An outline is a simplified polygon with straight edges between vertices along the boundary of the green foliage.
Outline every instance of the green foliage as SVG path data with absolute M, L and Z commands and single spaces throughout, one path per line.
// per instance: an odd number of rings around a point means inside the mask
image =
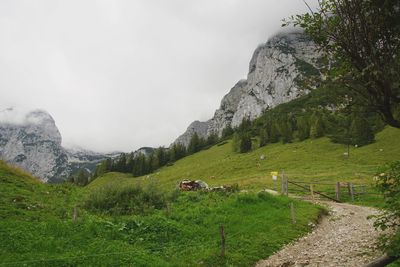
M 122 215 L 143 214 L 156 209 L 162 209 L 166 207 L 168 201 L 172 201 L 161 189 L 154 184 L 150 184 L 145 187 L 138 185 L 121 186 L 116 184 L 114 185 L 109 185 L 92 191 L 87 198 L 84 204 L 85 208 L 93 212 L 111 215 Z
M 90 175 L 85 169 L 80 169 L 78 173 L 74 178 L 74 183 L 78 185 L 83 186 L 87 185 L 89 183 Z
M 300 142 L 301 141 L 308 139 L 310 136 L 310 127 L 309 120 L 307 117 L 303 116 L 299 116 L 298 118 L 297 116 L 297 136 Z
M 290 123 L 289 118 L 281 120 L 277 123 L 278 127 L 278 130 L 281 137 L 281 139 L 283 143 L 288 143 L 292 142 L 293 136 L 293 131 L 291 121 Z
M 170 161 L 173 162 L 182 158 L 186 156 L 186 149 L 184 145 L 180 143 L 174 143 L 170 149 Z
M 318 75 L 314 76 L 314 85 L 336 83 L 346 90 L 339 90 L 342 96 L 355 96 L 359 99 L 353 103 L 374 109 L 382 115 L 386 123 L 400 129 L 399 111 L 400 101 L 400 71 L 400 47 L 400 3 L 396 0 L 377 1 L 373 0 L 321 0 L 316 10 L 306 14 L 292 16 L 288 22 L 285 21 L 284 25 L 292 24 L 303 28 L 308 36 L 319 46 L 319 50 L 323 52 L 323 61 L 325 65 L 320 70 L 323 74 L 324 79 Z
M 268 144 L 269 142 L 269 137 L 267 129 L 263 128 L 262 127 L 259 131 L 259 135 L 260 139 L 259 147 L 262 147 Z
M 188 154 L 193 154 L 200 151 L 204 146 L 205 145 L 205 141 L 202 138 L 201 139 L 195 131 L 191 137 L 187 150 Z
M 355 145 L 360 146 L 366 145 L 372 143 L 374 140 L 374 134 L 367 120 L 360 116 L 356 116 L 352 121 L 350 128 L 350 132 L 351 144 Z
M 252 141 L 249 133 L 245 132 L 243 133 L 239 132 L 234 134 L 232 142 L 232 151 L 241 153 L 245 153 L 251 151 L 252 147 Z
M 252 123 L 250 119 L 251 118 L 244 117 L 242 120 L 241 124 L 237 127 L 236 131 L 238 131 L 240 133 L 247 133 L 251 131 L 252 127 Z
M 218 134 L 216 133 L 212 133 L 207 137 L 206 144 L 207 146 L 211 146 L 217 144 L 219 140 Z
M 384 210 L 383 214 L 377 216 L 377 221 L 375 222 L 375 226 L 383 230 L 390 228 L 393 230 L 383 235 L 382 238 L 381 247 L 391 255 L 399 257 L 400 255 L 400 161 L 396 161 L 381 169 L 381 171 L 376 175 L 377 187 L 384 196 L 385 202 Z
M 252 147 L 252 141 L 250 135 L 251 134 L 245 133 L 240 135 L 240 153 L 245 153 L 251 151 Z
M 322 116 L 314 112 L 314 113 L 311 118 L 310 137 L 313 138 L 319 138 L 323 136 L 324 136 L 324 130 L 325 132 Z
M 240 152 L 240 135 L 238 133 L 234 133 L 231 145 L 232 147 L 232 151 L 235 152 Z
M 234 132 L 234 131 L 231 126 L 230 124 L 224 128 L 222 132 L 222 139 L 226 139 L 232 136 Z

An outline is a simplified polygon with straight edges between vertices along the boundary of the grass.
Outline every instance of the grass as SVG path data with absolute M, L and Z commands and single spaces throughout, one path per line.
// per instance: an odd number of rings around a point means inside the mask
M 323 209 L 308 203 L 289 199 L 285 197 L 274 197 L 266 193 L 254 194 L 189 192 L 178 194 L 168 200 L 168 205 L 154 206 L 154 209 L 138 210 L 127 215 L 108 214 L 109 207 L 103 204 L 110 198 L 109 194 L 95 193 L 107 191 L 107 185 L 101 185 L 98 180 L 96 187 L 81 188 L 66 184 L 62 185 L 52 185 L 44 184 L 17 169 L 0 162 L 0 175 L 1 179 L 0 196 L 0 266 L 170 266 L 250 266 L 258 260 L 267 257 L 287 243 L 303 235 L 310 230 L 310 223 L 317 221 Z M 114 190 L 113 204 L 121 200 L 126 201 L 131 192 L 125 184 L 116 182 L 122 190 Z M 220 258 L 220 241 L 219 228 L 221 224 L 225 227 L 226 237 L 226 257 Z M 291 225 L 289 203 L 293 201 L 296 207 L 297 215 L 297 225 Z M 153 204 L 158 202 L 159 198 L 152 199 L 145 189 L 141 194 Z M 95 194 L 95 209 L 84 207 L 88 200 L 92 199 Z M 78 217 L 76 221 L 71 220 L 74 206 L 78 206 Z M 139 185 L 135 185 L 133 192 L 137 192 Z M 132 205 L 137 205 L 134 195 Z
M 394 142 L 400 138 L 400 130 L 387 128 L 376 136 L 376 143 L 360 148 L 351 148 L 349 159 L 344 158 L 345 146 L 331 143 L 325 138 L 287 144 L 272 144 L 245 154 L 232 153 L 230 142 L 209 149 L 185 158 L 148 176 L 135 178 L 128 174 L 110 173 L 93 181 L 89 186 L 82 188 L 67 184 L 59 185 L 44 184 L 27 174 L 0 161 L 0 266 L 105 266 L 109 265 L 152 266 L 250 266 L 258 260 L 267 257 L 287 243 L 303 235 L 310 230 L 310 222 L 317 221 L 323 209 L 312 204 L 283 197 L 274 197 L 265 193 L 258 193 L 261 189 L 274 187 L 269 172 L 283 170 L 290 180 L 331 183 L 341 181 L 373 185 L 372 177 L 380 165 L 400 158 L 400 149 Z M 163 197 L 175 189 L 177 182 L 185 178 L 204 180 L 212 186 L 237 183 L 248 193 L 183 193 L 170 197 Z M 356 198 L 356 203 L 374 205 L 381 201 L 380 196 L 368 195 Z M 226 257 L 221 258 L 219 228 L 222 224 L 226 229 Z M 298 224 L 291 225 L 289 204 L 292 200 L 295 204 Z M 140 190 L 151 184 L 158 184 L 156 197 Z M 73 207 L 78 207 L 78 218 L 74 223 L 72 219 Z M 314 190 L 334 190 L 331 186 L 323 186 Z M 117 211 L 121 206 L 125 212 Z M 113 194 L 107 193 L 110 187 Z M 266 155 L 262 161 L 260 155 Z M 161 205 L 156 204 L 161 199 Z
M 238 183 L 241 189 L 253 191 L 274 187 L 270 172 L 284 170 L 285 176 L 291 180 L 324 183 L 348 182 L 367 185 L 367 192 L 376 193 L 372 187 L 374 184 L 373 177 L 379 167 L 386 163 L 400 158 L 400 149 L 395 140 L 400 140 L 400 130 L 388 127 L 376 135 L 376 142 L 367 146 L 358 148 L 350 147 L 350 157 L 346 158 L 343 153 L 347 151 L 347 146 L 330 142 L 328 138 L 311 139 L 301 142 L 296 142 L 288 144 L 271 144 L 244 154 L 233 153 L 230 142 L 220 146 L 216 146 L 183 159 L 150 175 L 137 178 L 133 178 L 130 174 L 109 173 L 91 183 L 88 188 L 93 188 L 116 182 L 123 184 L 145 183 L 151 178 L 165 188 L 174 188 L 179 181 L 183 179 L 203 180 L 212 186 Z M 356 196 L 356 204 L 378 205 L 383 200 L 377 195 Z M 334 190 L 334 185 L 329 186 L 317 186 L 316 190 L 329 191 L 333 196 Z M 260 159 L 261 155 L 265 155 L 265 160 Z M 348 196 L 345 200 L 349 200 Z

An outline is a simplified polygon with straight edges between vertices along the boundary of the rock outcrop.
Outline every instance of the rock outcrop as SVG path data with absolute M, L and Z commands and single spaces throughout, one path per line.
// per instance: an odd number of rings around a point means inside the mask
M 0 112 L 0 158 L 10 163 L 18 166 L 38 177 L 45 182 L 59 182 L 64 180 L 81 169 L 85 169 L 89 172 L 93 171 L 98 163 L 108 157 L 113 158 L 119 155 L 119 152 L 104 154 L 82 149 L 67 149 L 61 146 L 62 138 L 53 118 L 50 114 L 42 110 L 38 110 L 22 113 L 14 109 L 10 108 Z
M 1 159 L 21 167 L 46 182 L 53 177 L 64 177 L 68 176 L 68 156 L 61 144 L 61 135 L 56 126 L 53 118 L 47 112 L 40 110 L 36 110 L 26 114 L 26 115 L 18 120 L 1 121 L 0 126 L 0 155 Z M 13 118 L 14 109 L 7 109 L 1 112 L 2 118 Z
M 261 115 L 264 110 L 274 107 L 282 103 L 288 102 L 310 92 L 300 84 L 302 76 L 319 75 L 318 66 L 318 54 L 314 43 L 308 39 L 305 35 L 299 32 L 293 33 L 284 33 L 276 35 L 264 44 L 259 46 L 255 51 L 250 62 L 248 75 L 246 80 L 239 81 L 222 100 L 219 108 L 211 119 L 205 122 L 194 121 L 188 128 L 187 131 L 175 140 L 175 143 L 181 143 L 187 146 L 191 137 L 195 132 L 202 137 L 206 137 L 213 133 L 221 134 L 224 128 L 230 125 L 233 127 L 239 126 L 244 118 L 254 119 Z

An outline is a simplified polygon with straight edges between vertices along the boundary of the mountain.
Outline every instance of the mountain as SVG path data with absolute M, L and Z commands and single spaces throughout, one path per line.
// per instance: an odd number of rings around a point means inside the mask
M 121 153 L 117 152 L 108 154 L 103 154 L 81 149 L 67 149 L 61 146 L 62 139 L 61 135 L 51 115 L 43 110 L 36 110 L 22 113 L 18 110 L 10 108 L 0 112 L 0 158 L 10 163 L 18 166 L 38 177 L 45 182 L 57 182 L 62 181 L 82 168 L 88 169 L 88 171 L 93 171 L 98 163 L 108 157 L 112 158 Z
M 204 122 L 196 121 L 190 124 L 185 133 L 178 137 L 174 143 L 181 143 L 187 146 L 192 135 L 196 133 L 201 137 L 205 138 L 213 133 L 221 134 L 223 129 L 229 125 L 233 127 L 239 126 L 243 118 L 255 119 L 265 110 L 290 101 L 310 92 L 302 86 L 300 82 L 303 76 L 319 75 L 318 66 L 318 61 L 319 57 L 314 43 L 307 38 L 303 33 L 297 32 L 290 33 L 282 33 L 273 37 L 256 49 L 250 61 L 247 79 L 239 81 L 221 101 L 220 108 L 216 110 L 214 116 L 209 120 Z
M 45 181 L 46 182 L 53 177 L 67 177 L 69 173 L 68 170 L 68 155 L 62 147 L 61 142 L 62 138 L 53 118 L 46 112 L 42 110 L 35 110 L 26 114 L 18 120 L 3 120 L 0 124 L 0 157 L 6 161 L 19 166 Z M 12 108 L 1 111 L 1 118 L 15 118 L 16 111 Z

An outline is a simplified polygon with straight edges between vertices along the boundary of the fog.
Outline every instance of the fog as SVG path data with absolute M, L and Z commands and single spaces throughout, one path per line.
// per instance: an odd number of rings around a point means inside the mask
M 281 29 L 281 20 L 291 15 L 306 12 L 308 7 L 300 0 L 252 0 L 248 1 L 230 0 L 209 0 L 197 1 L 179 0 L 159 1 L 153 0 L 134 1 L 126 0 L 70 1 L 42 0 L 33 1 L 1 0 L 0 6 L 0 111 L 10 107 L 17 107 L 21 110 L 44 109 L 52 115 L 62 135 L 64 146 L 78 146 L 97 151 L 131 151 L 143 146 L 168 146 L 194 120 L 206 120 L 212 117 L 222 98 L 238 80 L 246 78 L 249 62 L 255 48 Z M 308 1 L 312 7 L 315 1 Z

